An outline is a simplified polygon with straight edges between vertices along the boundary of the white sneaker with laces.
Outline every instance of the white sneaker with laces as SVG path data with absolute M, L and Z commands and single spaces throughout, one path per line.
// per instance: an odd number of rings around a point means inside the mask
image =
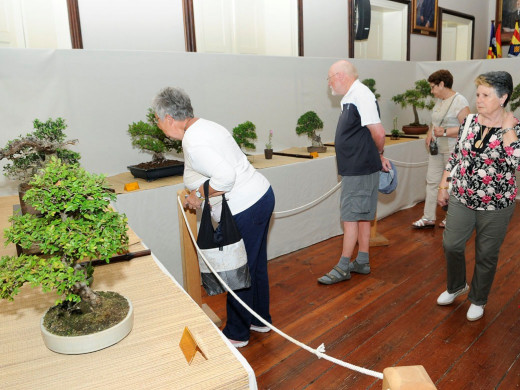
M 467 312 L 467 319 L 470 321 L 474 321 L 478 320 L 482 317 L 484 313 L 484 309 L 485 305 L 480 306 L 472 303 L 469 308 Z
M 460 295 L 467 293 L 469 290 L 469 286 L 466 284 L 464 288 L 452 294 L 451 294 L 447 291 L 444 292 L 438 297 L 437 302 L 438 305 L 448 305 L 454 302 L 455 298 L 459 296 Z
M 258 326 L 251 324 L 250 329 L 252 331 L 263 333 L 266 333 L 271 331 L 271 329 L 269 327 L 265 326 Z

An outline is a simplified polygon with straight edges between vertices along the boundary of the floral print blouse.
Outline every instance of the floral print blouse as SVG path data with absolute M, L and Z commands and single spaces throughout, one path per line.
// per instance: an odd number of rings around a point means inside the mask
M 491 128 L 478 149 L 479 142 L 483 130 L 478 122 L 478 115 L 473 116 L 465 139 L 460 144 L 459 139 L 463 133 L 465 124 L 471 114 L 459 128 L 459 138 L 446 167 L 447 171 L 452 172 L 453 167 L 457 166 L 453 174 L 451 195 L 455 196 L 458 200 L 469 208 L 477 210 L 493 210 L 505 208 L 514 203 L 517 193 L 515 170 L 520 170 L 520 140 L 512 142 L 510 146 L 505 147 L 502 142 L 502 128 Z M 520 139 L 520 124 L 514 128 Z

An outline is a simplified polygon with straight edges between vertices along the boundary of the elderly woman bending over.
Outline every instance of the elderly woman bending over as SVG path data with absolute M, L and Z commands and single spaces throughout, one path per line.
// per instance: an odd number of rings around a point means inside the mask
M 478 115 L 468 115 L 459 132 L 459 138 L 439 185 L 438 204 L 443 207 L 449 204 L 446 228 L 443 238 L 443 244 L 447 265 L 447 290 L 438 297 L 437 304 L 442 305 L 450 305 L 458 295 L 466 293 L 469 289 L 466 279 L 465 247 L 473 231 L 476 231 L 475 242 L 475 264 L 469 297 L 471 304 L 467 313 L 467 320 L 472 321 L 480 319 L 483 315 L 495 274 L 500 248 L 505 237 L 508 225 L 514 210 L 517 188 L 515 175 L 520 159 L 519 125 L 512 113 L 504 111 L 513 90 L 513 82 L 510 74 L 503 71 L 483 73 L 474 81 L 477 87 L 476 100 Z M 451 174 L 451 195 L 448 194 L 449 180 Z
M 152 106 L 158 121 L 158 126 L 168 137 L 182 141 L 183 151 L 185 159 L 184 183 L 191 192 L 184 202 L 184 206 L 193 209 L 200 208 L 205 196 L 212 197 L 225 193 L 231 211 L 245 244 L 252 287 L 235 291 L 238 296 L 266 321 L 271 322 L 269 307 L 269 291 L 266 244 L 270 218 L 274 208 L 275 197 L 271 187 L 266 178 L 254 169 L 229 132 L 219 124 L 205 119 L 194 117 L 190 99 L 183 90 L 172 88 L 165 88 L 154 98 Z M 271 329 L 265 326 L 255 318 L 228 293 L 227 300 L 227 321 L 223 332 L 235 347 L 242 347 L 248 344 L 250 331 L 267 332 Z M 203 183 L 209 179 L 209 193 L 204 193 Z

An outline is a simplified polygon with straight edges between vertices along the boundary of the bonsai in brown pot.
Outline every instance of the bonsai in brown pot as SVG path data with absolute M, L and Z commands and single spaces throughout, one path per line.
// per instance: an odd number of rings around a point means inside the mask
M 421 124 L 419 120 L 418 109 L 423 109 L 432 110 L 435 103 L 433 99 L 429 82 L 425 79 L 415 81 L 415 88 L 407 90 L 404 93 L 393 96 L 392 99 L 395 103 L 400 104 L 402 108 L 406 108 L 408 105 L 412 107 L 414 115 L 414 121 L 408 125 L 402 127 L 403 132 L 407 134 L 423 134 L 427 133 L 429 126 L 426 124 Z
M 35 174 L 46 165 L 51 156 L 56 156 L 64 162 L 70 164 L 74 164 L 78 162 L 80 158 L 80 154 L 65 148 L 69 145 L 75 144 L 78 140 L 65 140 L 66 136 L 64 132 L 67 126 L 63 118 L 58 117 L 55 121 L 51 117 L 45 122 L 35 119 L 33 123 L 35 131 L 9 141 L 4 148 L 0 150 L 0 160 L 5 159 L 10 160 L 3 168 L 5 176 L 11 179 L 20 181 L 19 190 L 19 194 L 21 209 L 23 214 L 28 213 L 39 214 L 35 210 L 26 204 L 23 199 L 26 192 L 29 188 L 28 183 Z
M 316 131 L 323 129 L 323 123 L 317 114 L 313 111 L 308 111 L 299 118 L 297 123 L 296 132 L 298 135 L 305 134 L 311 139 L 312 146 L 306 148 L 309 153 L 315 152 L 322 153 L 326 152 L 327 147 L 323 145 L 322 141 L 320 136 L 316 134 Z

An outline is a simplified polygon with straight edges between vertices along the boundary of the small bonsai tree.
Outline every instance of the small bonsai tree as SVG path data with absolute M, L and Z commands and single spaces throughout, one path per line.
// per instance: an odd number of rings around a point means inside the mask
M 182 145 L 181 141 L 170 139 L 159 129 L 154 112 L 150 107 L 146 116 L 147 118 L 147 122 L 140 121 L 136 123 L 132 123 L 129 127 L 128 132 L 131 138 L 133 146 L 143 151 L 152 152 L 152 163 L 159 163 L 165 160 L 164 154 L 170 151 L 174 150 L 178 153 L 182 153 Z
M 94 308 L 100 301 L 100 296 L 89 287 L 89 279 L 93 272 L 93 267 L 79 262 L 95 259 L 109 260 L 114 254 L 124 252 L 128 247 L 127 225 L 125 216 L 109 209 L 109 202 L 115 200 L 116 195 L 108 190 L 103 177 L 88 173 L 76 164 L 68 165 L 56 158 L 52 158 L 41 172 L 33 177 L 30 183 L 32 187 L 26 194 L 26 201 L 43 214 L 39 218 L 31 214 L 15 215 L 10 218 L 11 226 L 4 231 L 7 242 L 15 243 L 26 249 L 34 245 L 38 245 L 42 255 L 3 256 L 0 260 L 0 298 L 12 300 L 24 283 L 30 283 L 33 287 L 40 285 L 45 293 L 54 289 L 61 296 L 56 302 L 70 305 L 82 301 Z
M 380 94 L 376 92 L 376 90 L 375 86 L 376 82 L 374 79 L 370 78 L 368 79 L 366 79 L 362 80 L 362 83 L 368 87 L 375 96 L 376 100 L 378 100 L 381 95 Z
M 431 110 L 435 104 L 429 83 L 426 79 L 415 81 L 415 88 L 407 90 L 404 93 L 393 96 L 392 99 L 395 103 L 400 104 L 402 108 L 404 108 L 410 105 L 412 107 L 414 115 L 414 121 L 409 125 L 414 126 L 422 125 L 419 120 L 417 109 L 424 109 Z
M 256 149 L 255 143 L 251 142 L 257 139 L 256 131 L 256 127 L 251 121 L 247 121 L 233 128 L 233 137 L 236 142 L 241 149 L 244 148 L 254 150 Z
M 323 122 L 314 111 L 309 111 L 300 116 L 297 122 L 296 132 L 298 135 L 305 134 L 311 139 L 313 147 L 324 147 L 320 136 L 315 133 L 323 128 Z
M 514 87 L 514 88 L 510 98 L 510 103 L 511 111 L 515 112 L 514 111 L 520 106 L 520 83 Z
M 45 123 L 37 119 L 33 120 L 34 132 L 9 141 L 4 148 L 0 150 L 0 160 L 5 158 L 11 161 L 4 166 L 4 173 L 8 178 L 21 181 L 26 184 L 46 163 L 49 159 L 49 157 L 54 155 L 66 163 L 74 164 L 78 162 L 81 154 L 64 148 L 68 145 L 75 144 L 78 140 L 65 140 L 66 136 L 64 131 L 67 127 L 64 118 L 58 118 L 54 121 L 50 117 Z

